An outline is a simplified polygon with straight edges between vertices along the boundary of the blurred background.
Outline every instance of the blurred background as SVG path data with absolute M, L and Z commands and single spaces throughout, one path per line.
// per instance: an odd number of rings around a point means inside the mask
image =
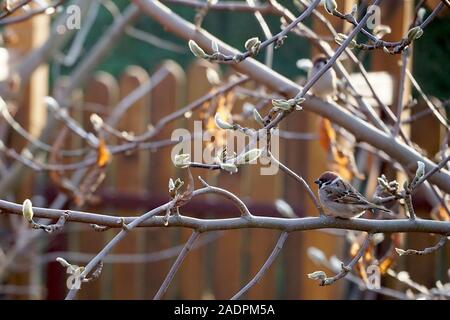
M 70 115 L 88 131 L 94 132 L 89 117 L 93 112 L 105 117 L 134 90 L 140 87 L 146 92 L 135 101 L 118 125 L 119 130 L 142 132 L 166 115 L 218 88 L 211 80 L 211 69 L 224 81 L 233 74 L 231 69 L 195 59 L 189 50 L 187 44 L 144 15 L 138 13 L 133 22 L 113 44 L 105 57 L 99 58 L 88 79 L 72 91 Z M 169 201 L 167 186 L 169 178 L 187 179 L 185 171 L 175 168 L 170 160 L 171 144 L 115 156 L 106 169 L 106 177 L 96 192 L 88 197 L 62 197 L 62 184 L 72 173 L 33 172 L 0 153 L 0 198 L 19 203 L 29 197 L 35 206 L 71 208 L 120 216 L 138 215 Z M 85 265 L 118 231 L 96 232 L 87 225 L 68 223 L 61 232 L 49 235 L 40 230 L 30 230 L 19 216 L 0 215 L 0 299 L 63 299 L 66 293 L 66 271 L 54 260 L 60 256 L 77 265 Z M 214 232 L 202 234 L 193 251 L 186 258 L 164 298 L 169 299 L 228 299 L 252 278 L 268 257 L 278 238 L 278 231 L 252 229 Z M 150 299 L 155 294 L 191 231 L 177 228 L 153 228 L 131 232 L 105 260 L 100 278 L 82 286 L 79 299 Z M 331 231 L 296 232 L 290 235 L 280 255 L 259 283 L 249 290 L 244 299 L 386 299 L 385 295 L 358 289 L 357 281 L 341 281 L 330 287 L 320 287 L 305 274 L 325 268 L 311 260 L 312 247 L 319 248 L 328 260 L 334 255 L 346 262 L 355 250 L 348 243 L 345 232 Z M 67 84 L 129 6 L 130 1 L 81 1 L 88 9 L 81 22 L 81 29 L 64 46 L 33 72 L 15 104 L 14 119 L 36 138 L 53 115 L 47 113 L 42 97 L 53 95 Z M 275 204 L 276 199 L 285 199 L 298 217 L 315 215 L 315 208 L 298 183 L 281 172 L 273 176 L 262 176 L 257 166 L 247 166 L 234 175 L 195 169 L 192 176 L 202 175 L 210 183 L 235 193 L 258 215 L 281 216 Z M 450 17 L 448 9 L 444 9 L 413 47 L 411 70 L 422 90 L 449 115 L 450 67 L 448 60 L 450 49 Z M 389 274 L 388 269 L 407 270 L 414 281 L 432 288 L 438 280 L 448 282 L 450 247 L 427 256 L 397 258 L 392 244 L 415 248 L 431 246 L 437 239 L 428 235 L 386 235 L 385 243 L 368 260 L 379 260 L 383 272 L 382 285 L 405 292 L 408 286 Z M 280 128 L 297 136 L 280 140 L 280 159 L 311 184 L 325 169 L 330 169 L 323 120 L 311 113 L 294 113 Z M 55 15 L 38 15 L 26 21 L 0 27 L 3 40 L 2 52 L 10 59 L 2 63 L 9 68 L 19 65 L 46 43 L 52 29 L 57 28 L 55 16 L 68 5 L 64 4 Z M 245 105 L 261 103 L 260 99 L 252 98 L 247 91 L 259 89 L 253 82 L 211 101 L 200 110 L 166 126 L 154 141 L 169 139 L 173 130 L 181 127 L 192 129 L 192 120 L 200 120 L 211 134 L 217 134 L 209 109 L 225 109 L 237 114 L 245 112 Z M 202 28 L 240 50 L 248 38 L 265 36 L 251 13 L 210 11 L 203 21 Z M 409 84 L 409 117 L 417 117 L 405 124 L 412 139 L 432 158 L 439 150 L 443 137 L 448 134 L 426 110 L 425 103 L 416 89 Z M 306 38 L 290 35 L 283 46 L 274 53 L 273 70 L 302 84 L 307 74 L 296 66 L 297 60 L 311 57 L 317 51 Z M 395 109 L 401 56 L 372 51 L 359 54 L 361 60 L 374 77 L 388 77 L 394 88 L 383 88 L 383 82 L 376 82 Z M 400 39 L 407 31 L 419 1 L 385 1 L 382 6 L 382 23 L 391 26 L 392 32 L 386 40 Z M 204 218 L 236 217 L 240 212 L 230 203 L 214 195 L 194 199 L 182 209 L 182 214 Z M 28 142 L 0 116 L 0 138 L 9 147 L 20 153 Z M 361 151 L 357 160 L 358 169 L 368 176 L 373 168 L 396 177 L 389 163 L 378 162 L 372 154 Z M 360 180 L 349 174 L 360 191 L 372 195 L 376 186 L 376 178 Z M 422 195 L 418 194 L 414 199 L 419 216 L 430 218 L 431 209 Z M 173 11 L 191 22 L 197 11 L 175 4 L 168 4 Z M 83 148 L 85 142 L 77 136 L 69 136 L 62 141 L 65 149 Z M 308 19 L 307 25 L 321 35 L 330 36 L 318 19 Z M 338 0 L 338 6 L 348 12 L 356 1 L 363 8 L 367 1 Z M 279 17 L 268 15 L 266 20 L 274 34 L 280 27 Z M 330 20 L 339 33 L 348 30 L 349 26 L 333 16 Z M 278 1 L 297 14 L 298 10 L 293 1 Z M 428 0 L 423 3 L 429 13 L 439 1 Z M 59 124 L 47 143 L 52 144 L 63 126 Z M 270 103 L 269 99 L 262 104 L 262 110 L 268 110 Z M 355 271 L 357 279 L 365 277 L 359 269 Z M 240 124 L 254 126 L 251 120 L 243 120 Z M 86 189 L 96 181 L 84 180 Z M 435 219 L 449 219 L 435 212 Z M 264 63 L 265 53 L 255 57 Z M 55 161 L 42 155 L 42 160 Z

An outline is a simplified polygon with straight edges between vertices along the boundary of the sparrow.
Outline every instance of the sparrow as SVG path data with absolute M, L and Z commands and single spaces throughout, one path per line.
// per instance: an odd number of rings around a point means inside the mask
M 361 216 L 367 210 L 379 210 L 390 213 L 390 211 L 383 207 L 370 202 L 350 184 L 342 179 L 338 174 L 330 171 L 326 171 L 316 180 L 313 182 L 319 185 L 318 197 L 325 214 L 330 216 L 349 219 Z
M 310 90 L 312 94 L 320 98 L 327 100 L 332 99 L 335 95 L 337 91 L 337 77 L 335 72 L 333 68 L 329 68 L 317 81 Z M 308 73 L 308 80 L 312 79 L 313 76 L 318 73 L 327 62 L 328 60 L 325 55 L 321 54 L 314 57 L 312 66 Z

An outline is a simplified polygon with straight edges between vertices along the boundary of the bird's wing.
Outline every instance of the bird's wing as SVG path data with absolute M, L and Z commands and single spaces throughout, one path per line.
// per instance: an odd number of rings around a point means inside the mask
M 324 187 L 327 193 L 330 200 L 336 202 L 345 204 L 362 205 L 367 205 L 369 202 L 357 191 L 350 185 L 342 182 L 338 182 L 338 183 Z

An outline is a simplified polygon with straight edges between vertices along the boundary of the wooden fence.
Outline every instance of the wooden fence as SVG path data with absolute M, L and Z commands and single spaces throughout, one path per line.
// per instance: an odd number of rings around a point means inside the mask
M 150 92 L 135 102 L 119 125 L 119 130 L 145 131 L 150 124 L 212 90 L 205 73 L 208 68 L 218 68 L 203 61 L 196 61 L 184 70 L 173 61 L 167 61 L 151 72 L 138 66 L 129 66 L 118 79 L 105 72 L 97 72 L 86 85 L 84 90 L 76 93 L 79 102 L 72 115 L 86 128 L 90 127 L 89 116 L 92 111 L 105 115 L 123 98 L 136 88 L 155 79 L 154 74 L 165 74 L 162 80 L 156 83 Z M 275 231 L 252 229 L 202 234 L 195 249 L 186 258 L 164 298 L 169 299 L 228 299 L 253 277 L 273 249 L 279 233 Z M 151 299 L 163 281 L 180 248 L 192 232 L 181 228 L 153 228 L 133 231 L 118 245 L 107 259 L 100 278 L 83 286 L 79 298 L 84 299 Z M 108 169 L 107 179 L 99 190 L 97 202 L 87 209 L 123 216 L 140 214 L 168 200 L 167 185 L 169 178 L 186 178 L 184 170 L 176 170 L 170 159 L 170 147 L 116 156 Z M 249 290 L 245 298 L 256 299 L 330 299 L 343 297 L 345 282 L 341 281 L 330 287 L 319 287 L 316 282 L 307 279 L 306 274 L 319 269 L 307 258 L 306 251 L 309 246 L 319 247 L 327 255 L 345 256 L 344 240 L 319 231 L 296 232 L 290 235 L 281 254 L 259 283 Z M 299 216 L 315 213 L 313 205 L 298 184 L 281 172 L 271 176 L 260 176 L 259 166 L 246 166 L 234 175 L 193 169 L 193 177 L 201 175 L 211 184 L 225 188 L 235 193 L 257 214 L 277 216 L 273 200 L 283 198 L 291 204 Z M 67 290 L 65 280 L 67 276 L 58 263 L 52 261 L 62 250 L 68 253 L 70 261 L 82 265 L 87 262 L 87 254 L 97 254 L 118 230 L 95 232 L 90 227 L 70 224 L 64 234 L 51 238 L 42 267 L 41 279 L 46 279 L 48 291 L 36 298 L 63 298 Z M 285 140 L 280 142 L 280 160 L 311 183 L 326 167 L 326 154 L 316 141 Z M 217 197 L 212 196 L 194 200 L 182 210 L 183 214 L 210 218 L 234 216 L 239 214 L 233 206 Z M 402 260 L 402 269 L 411 270 L 411 275 L 426 285 L 433 285 L 429 270 L 436 269 L 450 253 L 448 248 L 440 254 L 428 257 L 408 257 Z M 411 131 L 411 137 L 432 155 L 438 150 L 440 138 L 443 134 L 434 120 L 429 117 L 415 123 Z M 300 132 L 316 132 L 318 117 L 306 112 L 292 114 L 282 125 L 282 129 Z M 174 128 L 183 127 L 192 129 L 192 122 L 199 116 L 195 113 L 188 119 L 182 119 L 167 126 L 154 140 L 169 138 Z M 372 62 L 374 69 L 387 70 L 395 77 L 398 72 L 397 59 L 390 58 L 386 69 L 386 58 L 377 54 Z M 395 37 L 404 34 L 406 26 L 393 14 L 381 22 L 391 25 Z M 408 241 L 407 246 L 422 248 L 434 240 L 425 235 L 415 236 Z M 411 3 L 407 1 L 398 10 L 411 12 Z M 244 101 L 238 100 L 232 109 L 239 112 Z M 419 134 L 424 125 L 428 131 L 427 135 Z M 419 263 L 427 268 L 414 268 Z M 27 283 L 23 279 L 15 282 Z
M 199 299 L 228 299 L 254 276 L 270 253 L 277 240 L 278 231 L 252 229 L 248 230 L 235 230 L 201 235 L 198 246 L 186 258 L 164 298 Z M 190 235 L 190 230 L 170 228 L 153 228 L 148 230 L 134 230 L 113 250 L 111 258 L 123 262 L 105 263 L 101 277 L 96 281 L 84 285 L 80 297 L 86 299 L 150 299 L 157 291 L 182 245 Z M 116 156 L 108 169 L 108 177 L 98 192 L 99 198 L 92 211 L 112 213 L 121 216 L 140 214 L 168 200 L 167 186 L 169 178 L 181 178 L 186 180 L 185 171 L 176 169 L 170 159 L 171 146 L 153 151 L 145 151 Z M 149 123 L 156 123 L 159 119 L 205 94 L 212 88 L 207 79 L 206 70 L 215 66 L 203 61 L 195 61 L 185 71 L 173 61 L 165 61 L 152 74 L 165 75 L 152 89 L 133 104 L 117 127 L 121 130 L 145 131 Z M 317 297 L 338 297 L 341 285 L 317 289 L 309 285 L 305 274 L 313 270 L 305 254 L 306 246 L 327 243 L 322 249 L 330 253 L 341 252 L 341 242 L 313 231 L 311 235 L 296 233 L 290 236 L 281 255 L 259 283 L 250 290 L 246 297 L 253 299 L 285 298 L 294 299 L 311 297 L 311 293 L 317 290 Z M 239 173 L 233 175 L 196 169 L 192 170 L 194 177 L 200 175 L 213 185 L 225 188 L 237 194 L 258 214 L 275 216 L 279 215 L 274 206 L 274 199 L 283 198 L 292 204 L 299 216 L 305 215 L 309 201 L 299 185 L 282 173 L 266 176 L 260 174 L 260 166 L 252 165 L 240 169 Z M 137 66 L 129 66 L 118 79 L 104 72 L 99 72 L 94 75 L 83 92 L 76 93 L 81 102 L 72 114 L 86 128 L 90 129 L 89 116 L 93 110 L 106 116 L 110 108 L 136 88 L 146 84 L 154 78 L 145 70 Z M 69 226 L 66 246 L 50 246 L 50 251 L 71 250 L 74 264 L 84 264 L 85 255 L 77 261 L 78 254 L 96 254 L 117 231 L 95 232 L 91 229 L 78 226 Z M 193 202 L 182 209 L 183 214 L 212 218 L 237 216 L 239 212 L 229 203 L 216 196 L 209 196 Z M 315 176 L 308 176 L 308 143 L 300 141 L 280 141 L 281 160 L 311 182 Z M 55 276 L 59 266 L 50 264 L 47 274 L 50 298 L 59 298 L 65 291 L 64 275 Z M 168 125 L 154 140 L 170 138 L 172 130 L 180 126 L 190 128 L 198 113 L 194 113 L 192 117 Z M 297 131 L 306 120 L 296 114 L 284 128 Z M 240 112 L 244 100 L 238 100 L 233 107 L 233 112 Z M 314 164 L 317 172 L 323 169 L 323 162 Z

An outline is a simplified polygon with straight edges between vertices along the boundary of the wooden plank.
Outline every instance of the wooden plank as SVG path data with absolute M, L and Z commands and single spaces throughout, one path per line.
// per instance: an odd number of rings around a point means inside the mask
M 32 137 L 38 137 L 46 122 L 46 108 L 44 102 L 44 98 L 48 93 L 48 65 L 42 65 L 34 71 L 29 79 L 19 79 L 22 85 L 20 94 L 18 96 L 17 102 L 19 110 L 16 114 L 15 119 L 29 132 Z M 48 36 L 50 19 L 49 15 L 38 15 L 24 22 L 10 25 L 5 28 L 5 31 L 17 36 L 18 41 L 13 41 L 9 46 L 11 59 L 18 64 L 23 57 L 34 49 L 39 47 L 44 43 Z M 27 198 L 31 198 L 33 194 L 33 180 L 32 173 L 28 171 L 21 178 L 21 182 L 15 193 L 17 202 L 21 202 Z M 20 153 L 27 143 L 24 139 L 13 132 L 9 146 L 16 150 Z M 38 272 L 31 269 L 29 275 L 23 273 L 17 276 L 14 284 L 21 285 L 27 285 L 30 277 L 34 279 L 33 273 Z M 26 296 L 14 296 L 15 299 L 26 298 Z M 39 266 L 35 266 L 32 268 L 39 268 Z M 32 295 L 27 298 L 33 298 Z
M 306 259 L 305 252 L 299 250 L 299 245 L 302 241 L 304 233 L 299 232 L 295 232 L 290 234 L 283 251 L 284 265 L 285 275 L 283 279 L 284 283 L 284 287 L 282 299 L 298 299 L 304 281 L 308 281 L 305 277 L 304 273 L 299 272 L 303 261 Z M 293 140 L 284 141 L 283 148 L 280 149 L 280 156 L 284 163 L 292 170 L 306 179 L 311 176 L 308 173 L 310 162 L 306 160 L 309 153 L 309 141 Z M 280 172 L 283 182 L 283 192 L 284 198 L 290 205 L 301 209 L 301 212 L 296 212 L 297 215 L 306 214 L 314 214 L 314 212 L 307 212 L 309 208 L 313 208 L 313 204 L 300 184 L 295 180 L 283 172 Z M 286 118 L 285 130 L 299 132 L 306 132 L 308 128 L 307 119 L 302 112 L 292 114 Z M 311 178 L 306 181 L 311 184 Z
M 391 29 L 391 33 L 386 35 L 382 40 L 391 41 L 397 41 L 402 38 L 403 38 L 409 29 L 410 24 L 414 16 L 414 1 L 412 0 L 398 1 L 392 0 L 382 1 L 380 6 L 381 12 L 381 24 L 388 25 Z M 393 77 L 394 95 L 394 101 L 392 105 L 392 108 L 395 114 L 396 112 L 398 98 L 398 91 L 401 68 L 399 65 L 399 61 L 401 61 L 401 55 L 389 55 L 380 50 L 374 50 L 372 56 L 372 67 L 373 71 L 386 71 Z M 403 96 L 403 104 L 406 104 L 411 93 L 411 84 L 409 81 L 405 81 L 405 88 Z M 408 67 L 411 71 L 412 63 L 412 52 L 408 61 Z M 406 117 L 409 115 L 405 110 L 401 117 Z M 413 46 L 412 44 L 410 47 L 410 51 L 412 51 Z M 408 127 L 402 127 L 407 131 Z
M 157 123 L 160 119 L 175 111 L 182 104 L 184 96 L 185 84 L 185 77 L 184 72 L 179 65 L 172 61 L 164 61 L 153 74 L 166 71 L 167 75 L 153 89 L 151 93 L 151 118 L 153 124 Z M 169 200 L 169 196 L 167 188 L 169 179 L 179 177 L 175 172 L 175 168 L 170 158 L 171 154 L 171 147 L 166 147 L 155 151 L 151 153 L 150 158 L 151 167 L 148 177 L 148 189 L 151 194 Z M 158 262 L 154 262 L 145 266 L 146 272 L 146 285 L 145 296 L 149 298 L 154 296 L 166 277 L 172 263 L 173 259 L 166 259 Z M 172 228 L 154 228 L 147 233 L 146 252 L 154 252 L 169 248 L 174 244 L 173 239 L 178 232 Z M 152 139 L 154 141 L 166 139 L 170 139 L 172 132 L 177 126 L 177 122 L 172 122 L 166 126 L 157 136 Z M 165 297 L 170 298 L 174 297 L 175 287 L 171 285 Z
M 390 34 L 382 38 L 387 41 L 396 41 L 401 38 L 407 33 L 410 24 L 413 18 L 414 1 L 410 0 L 400 1 L 388 0 L 382 2 L 380 6 L 381 10 L 381 23 L 390 26 L 391 30 Z M 392 105 L 390 106 L 394 113 L 397 114 L 397 107 L 399 96 L 399 82 L 401 71 L 401 67 L 398 62 L 402 59 L 402 55 L 388 55 L 381 50 L 377 50 L 372 53 L 371 71 L 383 71 L 387 72 L 392 76 L 393 80 L 394 97 Z M 401 186 L 406 177 L 404 174 L 392 168 L 387 168 L 384 173 L 387 177 L 396 178 Z M 410 82 L 406 80 L 403 98 L 403 104 L 407 104 L 411 91 L 411 86 Z M 385 285 L 397 289 L 402 288 L 398 281 L 390 278 L 384 278 Z M 406 270 L 405 260 L 398 260 L 398 270 Z M 408 137 L 411 131 L 409 126 L 403 125 L 401 128 Z M 410 114 L 409 110 L 403 110 L 401 117 L 403 119 L 407 118 Z M 411 70 L 413 55 L 410 51 L 410 56 L 407 68 Z M 398 236 L 400 242 L 404 242 L 406 234 L 402 234 Z M 410 45 L 410 50 L 412 51 L 414 45 Z
M 241 167 L 239 172 L 235 179 L 238 179 L 241 186 L 241 191 L 239 195 L 242 199 L 263 205 L 270 206 L 274 204 L 275 199 L 279 198 L 282 194 L 282 174 L 279 170 L 270 171 L 267 163 L 262 163 L 259 159 L 258 164 L 249 164 Z M 245 283 L 252 279 L 261 268 L 274 248 L 280 233 L 278 231 L 259 229 L 250 229 L 246 231 L 248 237 L 245 242 L 248 259 L 247 272 L 244 276 Z M 275 272 L 277 268 L 283 261 L 280 255 L 266 272 L 261 280 L 248 291 L 245 297 L 249 299 L 276 299 L 277 288 Z M 284 147 L 281 140 L 277 146 L 275 139 L 273 139 L 271 147 L 275 156 L 279 157 L 277 148 L 282 151 Z M 257 127 L 258 126 L 252 118 L 243 122 L 242 125 L 249 127 Z M 273 212 L 267 211 L 254 212 L 258 215 L 273 215 Z M 259 148 L 266 148 L 265 141 L 261 142 Z M 256 89 L 256 86 L 251 87 L 247 85 L 249 89 Z M 243 150 L 236 150 L 237 154 Z
M 334 255 L 341 256 L 342 249 L 344 244 L 343 240 L 322 232 L 316 231 L 306 231 L 301 234 L 300 265 L 299 271 L 300 275 L 298 279 L 296 279 L 300 289 L 299 296 L 300 299 L 337 299 L 342 297 L 343 284 L 340 282 L 328 287 L 322 287 L 318 286 L 317 282 L 307 278 L 307 274 L 324 268 L 315 265 L 307 256 L 307 251 L 309 247 L 316 247 L 323 251 L 328 257 Z M 328 169 L 327 162 L 327 153 L 320 144 L 318 140 L 308 142 L 303 159 L 306 159 L 306 163 L 297 166 L 299 171 L 304 173 L 303 177 L 308 183 L 317 195 L 317 189 L 313 182 L 324 171 Z M 304 119 L 304 130 L 308 132 L 314 132 L 318 134 L 318 129 L 320 126 L 321 117 L 309 112 L 301 112 Z M 317 216 L 317 211 L 312 201 L 307 200 L 303 206 L 306 216 Z M 339 0 L 338 7 L 341 12 L 350 12 L 351 8 L 354 4 L 354 0 Z M 319 21 L 313 19 L 313 29 L 320 34 L 329 35 L 327 28 Z M 343 32 L 349 23 L 344 23 L 339 19 L 331 18 L 330 21 L 338 32 Z M 321 12 L 328 18 L 326 11 Z M 288 158 L 288 163 L 292 163 L 293 160 Z M 288 127 L 292 128 L 293 124 L 288 124 Z
M 449 259 L 444 259 L 445 255 L 450 253 L 449 246 L 447 245 L 437 252 L 429 255 L 421 256 L 407 256 L 404 260 L 405 268 L 410 274 L 413 280 L 430 288 L 435 286 L 435 281 L 439 279 L 445 282 L 446 276 L 446 272 L 449 267 Z M 439 152 L 442 139 L 445 137 L 446 133 L 444 128 L 436 118 L 431 114 L 414 121 L 411 125 L 411 140 L 422 148 L 427 154 L 431 158 Z M 405 247 L 410 248 L 416 248 L 420 249 L 432 246 L 439 241 L 439 237 L 427 234 L 417 234 L 419 235 L 408 236 L 405 242 Z M 417 216 L 426 219 L 430 219 L 430 209 L 417 207 L 415 209 Z M 418 105 L 414 107 L 412 114 L 413 116 L 428 109 L 424 101 L 420 101 Z M 415 267 L 418 265 L 422 266 L 419 268 Z
M 86 86 L 83 113 L 83 126 L 86 130 L 94 133 L 91 123 L 89 119 L 92 113 L 97 113 L 105 120 L 110 108 L 117 104 L 119 96 L 119 89 L 117 81 L 109 74 L 104 72 L 97 72 Z M 85 299 L 89 300 L 94 299 L 108 298 L 108 293 L 105 292 L 112 275 L 112 268 L 110 264 L 105 264 L 102 271 L 101 277 L 97 280 L 87 284 L 80 292 L 80 299 Z M 80 251 L 87 253 L 95 254 L 99 252 L 111 236 L 109 232 L 95 232 L 91 229 L 84 232 L 80 233 Z M 111 166 L 107 170 L 107 177 L 103 183 L 103 186 L 112 186 L 111 172 L 112 174 Z
M 230 299 L 244 285 L 248 277 L 248 269 L 249 261 L 247 251 L 249 247 L 248 241 L 248 230 L 229 230 L 224 232 L 215 242 L 213 246 L 214 250 L 214 260 L 213 283 L 212 290 L 215 299 Z M 242 171 L 237 174 L 231 175 L 225 172 L 212 172 L 208 175 L 209 183 L 216 185 L 229 191 L 239 196 L 241 195 L 242 187 L 242 178 L 244 173 Z M 238 114 L 241 113 L 244 102 L 251 102 L 251 99 L 240 99 L 238 100 L 229 100 L 233 104 L 232 113 Z M 237 210 L 219 218 L 236 217 L 240 213 Z M 227 142 L 227 150 L 237 152 L 234 148 L 230 138 Z M 208 198 L 211 201 L 228 201 L 221 197 L 216 196 Z M 243 126 L 249 123 L 240 122 Z
M 202 299 L 205 287 L 207 274 L 210 271 L 206 269 L 206 251 L 205 246 L 191 252 L 184 262 L 179 272 L 178 283 L 178 294 L 177 298 L 186 299 Z M 187 84 L 187 103 L 191 102 L 207 93 L 211 87 L 206 78 L 206 69 L 212 65 L 204 60 L 197 60 L 188 67 L 186 74 L 187 76 L 186 86 Z M 198 118 L 198 112 L 193 116 L 186 120 L 186 128 L 192 132 L 194 127 L 193 121 Z M 191 233 L 191 230 L 181 229 L 181 242 L 186 242 Z M 193 177 L 197 177 L 198 175 L 205 176 L 205 170 L 192 170 Z
M 149 167 L 148 156 L 144 153 L 134 152 L 130 154 L 121 155 L 116 158 L 116 189 L 118 192 L 138 194 L 145 192 L 147 181 L 147 171 Z M 112 299 L 139 299 L 144 298 L 145 283 L 144 279 L 145 269 L 143 264 L 115 264 L 113 267 L 113 276 L 114 282 Z M 148 114 L 149 96 L 146 95 L 133 104 L 119 123 L 119 130 L 131 131 L 139 133 L 143 132 L 146 128 L 149 118 Z M 135 89 L 149 80 L 149 77 L 146 71 L 140 67 L 134 66 L 129 66 L 124 72 L 120 79 L 120 95 L 122 99 Z M 119 243 L 113 251 L 115 253 L 129 254 L 134 253 L 142 253 L 145 246 L 145 230 L 133 230 L 126 238 Z M 129 214 L 135 215 L 140 213 L 132 212 L 121 212 L 121 216 Z

